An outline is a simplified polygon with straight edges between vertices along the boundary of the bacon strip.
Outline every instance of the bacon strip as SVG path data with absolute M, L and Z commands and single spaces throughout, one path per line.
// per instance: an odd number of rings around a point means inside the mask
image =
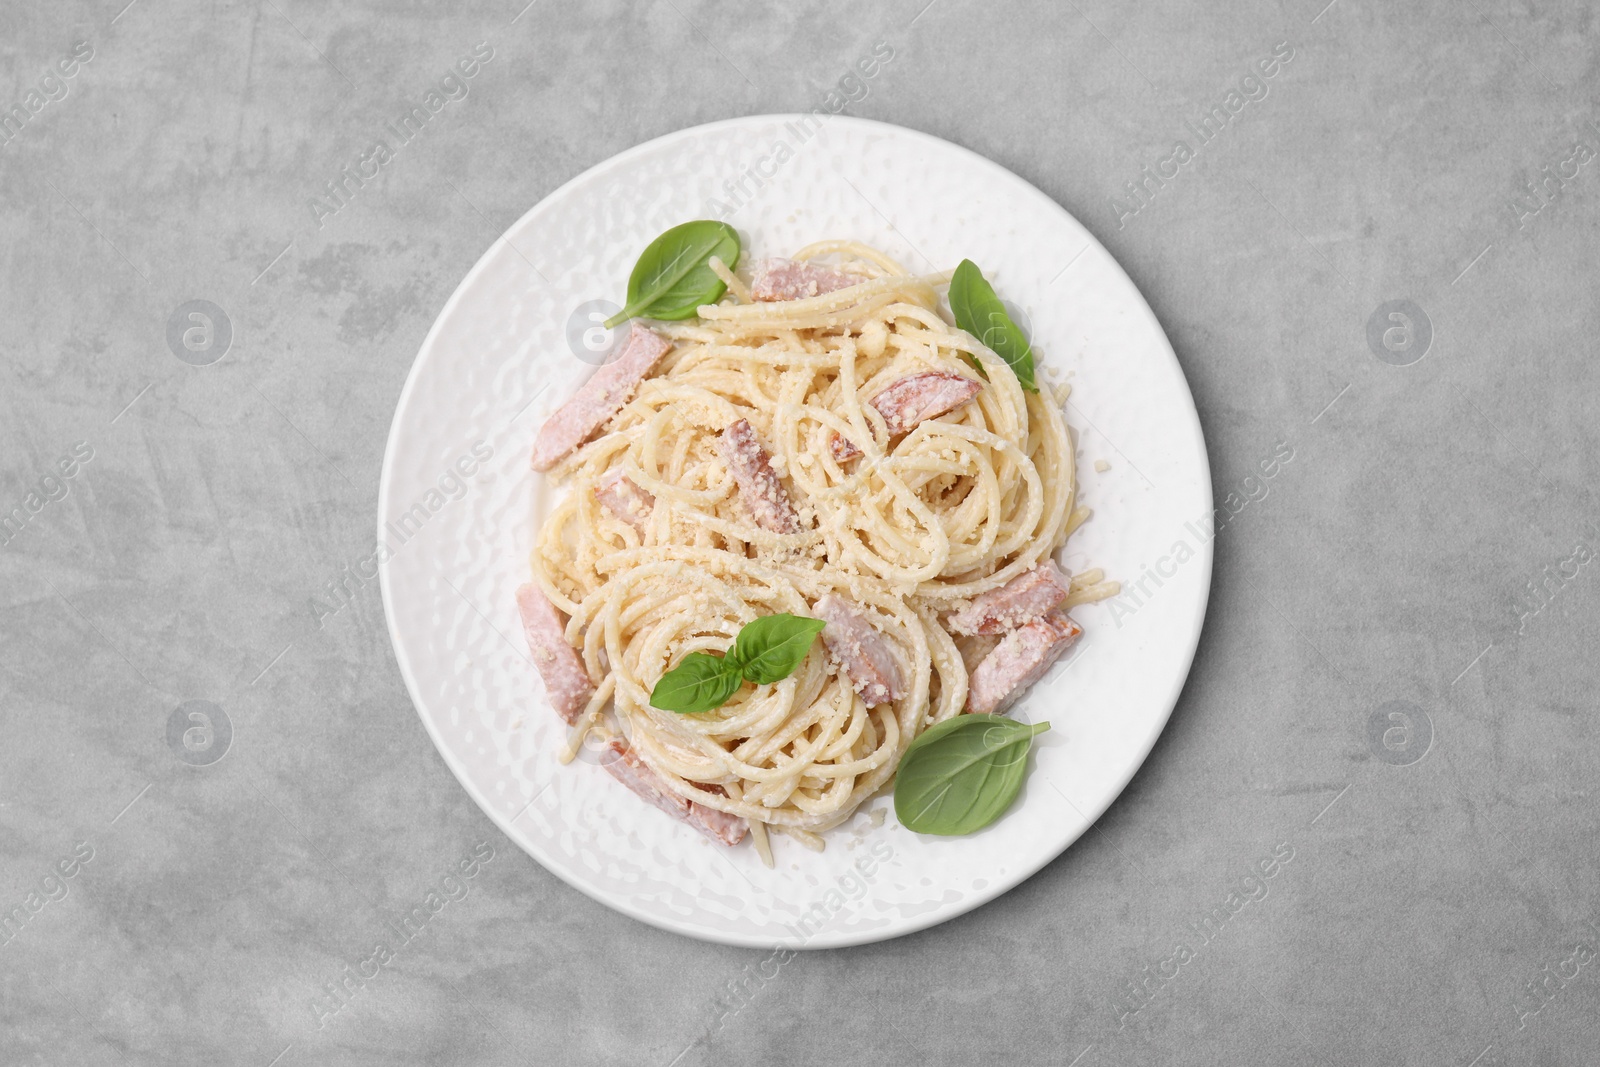
M 686 799 L 667 789 L 660 776 L 622 742 L 613 739 L 602 752 L 598 760 L 604 769 L 633 792 L 666 813 L 690 824 L 712 839 L 728 846 L 739 844 L 749 827 L 745 819 Z
M 532 457 L 532 469 L 542 472 L 548 470 L 585 441 L 627 403 L 637 386 L 650 372 L 670 348 L 669 341 L 634 320 L 626 341 L 617 357 L 603 365 L 587 380 L 574 396 L 559 408 L 542 427 L 536 439 Z
M 620 468 L 610 468 L 596 483 L 593 490 L 596 499 L 615 516 L 642 533 L 654 506 L 654 497 L 648 492 L 634 484 Z
M 949 372 L 929 371 L 898 379 L 873 396 L 868 403 L 882 414 L 890 437 L 907 432 L 922 422 L 945 414 L 969 402 L 982 389 L 979 381 Z M 836 433 L 830 439 L 830 448 L 835 460 L 842 463 L 861 454 L 861 448 Z
M 948 628 L 957 633 L 972 635 L 990 635 L 1004 633 L 1045 614 L 1062 602 L 1070 591 L 1070 580 L 1052 560 L 1046 559 L 1032 569 L 1017 576 L 1004 585 L 976 597 L 968 607 L 949 616 L 946 621 Z
M 887 641 L 873 626 L 859 607 L 846 599 L 830 594 L 817 601 L 814 609 L 825 622 L 822 637 L 827 647 L 868 707 L 873 707 L 904 696 L 903 680 Z
M 1018 698 L 1026 688 L 1041 678 L 1059 657 L 1081 635 L 1082 629 L 1062 611 L 1052 611 L 1010 632 L 980 663 L 970 676 L 967 706 L 968 713 L 1001 713 Z
M 770 462 L 770 457 L 747 420 L 739 418 L 719 436 L 718 448 L 738 487 L 741 499 L 759 527 L 776 533 L 789 534 L 800 532 L 800 524 L 786 491 Z
M 581 657 L 565 638 L 565 621 L 536 584 L 530 583 L 517 588 L 516 596 L 532 658 L 544 682 L 548 699 L 559 715 L 570 724 L 575 722 L 595 691 Z
M 753 299 L 762 302 L 785 301 L 812 297 L 862 283 L 868 279 L 804 262 L 775 258 L 760 262 L 754 271 L 751 292 Z

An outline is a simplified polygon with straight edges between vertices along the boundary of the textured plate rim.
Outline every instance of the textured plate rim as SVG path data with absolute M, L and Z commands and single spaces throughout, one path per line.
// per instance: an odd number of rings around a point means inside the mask
M 1086 833 L 1121 795 L 1141 768 L 1166 727 L 1190 675 L 1208 607 L 1214 558 L 1214 539 L 1206 541 L 1197 553 L 1203 570 L 1200 591 L 1187 626 L 1180 667 L 1159 713 L 1114 787 L 1092 811 L 1085 811 L 1082 829 L 1053 849 L 1044 849 L 983 890 L 922 915 L 870 931 L 817 936 L 797 945 L 791 939 L 716 931 L 678 921 L 636 906 L 628 897 L 608 895 L 549 866 L 528 847 L 468 775 L 424 710 L 415 676 L 396 623 L 387 561 L 379 565 L 379 582 L 390 643 L 412 704 L 434 747 L 473 802 L 506 837 L 543 868 L 597 903 L 658 929 L 699 940 L 739 947 L 826 949 L 870 944 L 915 933 L 958 917 L 1003 895 L 1061 856 Z M 411 404 L 425 358 L 430 356 L 438 333 L 493 258 L 501 242 L 573 187 L 596 180 L 639 157 L 705 133 L 805 119 L 799 112 L 741 116 L 680 129 L 630 147 L 582 171 L 540 199 L 490 243 L 441 308 L 419 347 L 399 396 L 385 445 L 377 504 L 376 529 L 382 541 L 401 426 Z M 882 121 L 837 114 L 829 124 L 862 127 L 953 151 L 1017 184 L 1027 197 L 1063 219 L 1100 253 L 1137 298 L 1138 309 L 1187 398 L 1188 437 L 1199 462 L 1207 511 L 1214 509 L 1215 500 L 1203 430 L 1187 378 L 1166 333 L 1139 287 L 1098 239 L 1074 215 L 1021 175 L 973 150 L 931 134 Z

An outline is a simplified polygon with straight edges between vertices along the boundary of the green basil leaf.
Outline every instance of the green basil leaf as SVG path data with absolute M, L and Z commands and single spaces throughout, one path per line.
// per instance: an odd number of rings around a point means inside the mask
M 997 820 L 1013 803 L 1026 775 L 1026 763 L 1033 737 L 1049 728 L 1048 722 L 1030 725 L 998 715 L 959 715 L 935 725 L 914 740 L 900 760 L 894 790 L 894 808 L 901 825 L 917 833 L 951 836 L 973 833 Z
M 743 682 L 737 663 L 730 658 L 720 658 L 704 652 L 694 652 L 685 657 L 677 666 L 663 675 L 653 688 L 650 697 L 651 706 L 661 710 L 683 713 L 698 713 L 718 708 L 735 694 Z
M 804 660 L 817 635 L 826 624 L 821 620 L 780 613 L 756 619 L 742 628 L 735 642 L 731 656 L 739 665 L 745 679 L 760 684 L 773 684 L 792 674 Z
M 949 301 L 958 326 L 971 334 L 1001 357 L 1012 369 L 1023 388 L 1030 392 L 1038 392 L 1034 371 L 1034 360 L 1029 342 L 1010 317 L 1001 301 L 975 264 L 965 258 L 954 272 L 948 290 Z
M 637 316 L 670 321 L 695 317 L 699 306 L 716 302 L 725 293 L 726 285 L 710 268 L 707 261 L 716 255 L 731 272 L 736 267 L 741 251 L 740 240 L 735 230 L 726 223 L 710 220 L 699 220 L 678 225 L 664 232 L 643 251 L 629 279 L 626 308 L 603 323 L 608 329 Z

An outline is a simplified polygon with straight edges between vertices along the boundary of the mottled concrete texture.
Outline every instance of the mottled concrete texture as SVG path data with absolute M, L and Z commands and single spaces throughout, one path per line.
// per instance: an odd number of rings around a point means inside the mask
M 1309 0 L 711 4 L 467 0 L 463 4 L 9 0 L 0 7 L 0 106 L 21 105 L 1 147 L 0 511 L 25 515 L 0 546 L 0 909 L 15 909 L 0 946 L 0 1062 L 11 1064 L 1081 1064 L 1593 1064 L 1600 1034 L 1595 608 L 1600 603 L 1595 254 L 1600 195 L 1600 26 L 1584 2 Z M 1202 413 L 1218 496 L 1239 510 L 1219 536 L 1209 622 L 1173 723 L 1130 788 L 1083 841 L 1016 891 L 954 922 L 883 945 L 781 958 L 691 942 L 613 915 L 543 872 L 492 828 L 434 753 L 397 675 L 374 582 L 319 630 L 306 602 L 371 547 L 379 466 L 394 402 L 424 333 L 463 274 L 508 224 L 560 183 L 639 141 L 713 118 L 815 107 L 879 40 L 895 55 L 846 109 L 966 144 L 1032 180 L 1094 230 L 1137 281 L 1173 339 Z M 405 111 L 438 88 L 443 110 L 336 211 L 309 206 Z M 417 937 L 400 947 L 386 923 L 433 892 L 461 860 L 475 873 Z M 463 100 L 450 70 L 486 46 Z

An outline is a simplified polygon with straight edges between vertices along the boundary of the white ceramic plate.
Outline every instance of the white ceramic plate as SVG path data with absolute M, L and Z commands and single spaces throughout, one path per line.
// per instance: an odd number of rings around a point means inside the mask
M 1211 492 L 1203 440 L 1188 387 L 1167 338 L 1132 282 L 1084 227 L 1027 182 L 976 154 L 919 132 L 847 117 L 757 116 L 684 130 L 626 151 L 577 177 L 533 208 L 489 249 L 452 296 L 425 340 L 401 396 L 387 446 L 379 497 L 378 538 L 389 549 L 381 584 L 397 661 L 428 733 L 469 794 L 509 837 L 560 878 L 617 911 L 687 936 L 745 946 L 835 947 L 881 940 L 937 924 L 998 896 L 1055 858 L 1105 810 L 1141 764 L 1170 715 L 1195 651 L 1209 589 Z M 1076 649 L 1012 711 L 1023 721 L 1050 720 L 1021 798 L 999 823 L 969 838 L 921 838 L 896 824 L 889 795 L 880 795 L 834 832 L 820 855 L 777 836 L 775 869 L 766 869 L 748 844 L 728 850 L 643 803 L 585 757 L 563 768 L 556 760 L 566 729 L 548 705 L 524 644 L 512 593 L 526 578 L 534 527 L 550 498 L 527 461 L 535 429 L 600 362 L 589 301 L 620 301 L 636 255 L 665 228 L 698 217 L 724 217 L 741 232 L 747 258 L 786 254 L 819 238 L 857 238 L 890 252 L 913 270 L 938 270 L 971 257 L 1026 322 L 1043 365 L 1067 376 L 1075 388 L 1066 415 L 1079 436 L 1081 497 L 1096 514 L 1071 540 L 1063 562 L 1072 571 L 1098 565 L 1136 591 L 1074 613 L 1087 632 Z

